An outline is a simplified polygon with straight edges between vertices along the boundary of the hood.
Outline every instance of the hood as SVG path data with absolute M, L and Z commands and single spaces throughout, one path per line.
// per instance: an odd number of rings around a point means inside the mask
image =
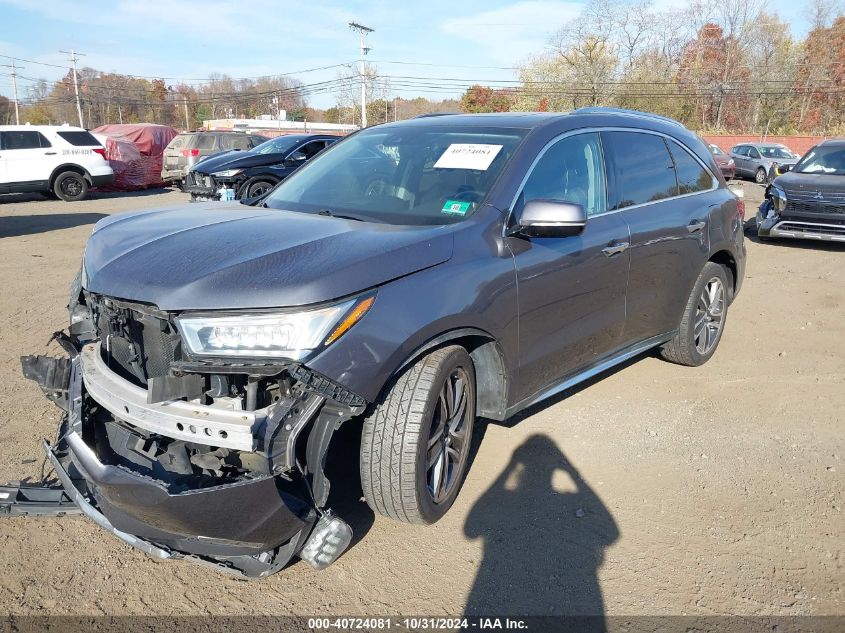
M 83 287 L 92 292 L 127 300 L 151 303 L 163 310 L 267 308 L 313 304 L 344 297 L 449 260 L 453 245 L 452 226 L 397 226 L 215 202 L 111 216 L 98 222 L 85 250 Z
M 845 176 L 825 174 L 808 174 L 793 172 L 788 172 L 775 179 L 773 183 L 783 189 L 789 198 L 790 191 L 794 194 L 802 194 L 813 195 L 819 192 L 826 198 L 831 194 L 837 194 L 833 197 L 841 198 L 845 184 Z
M 713 157 L 717 165 L 721 167 L 721 166 L 726 165 L 733 160 L 731 156 L 724 154 L 714 154 Z
M 230 169 L 263 166 L 277 165 L 283 160 L 284 154 L 273 153 L 269 154 L 257 154 L 250 151 L 242 151 L 231 150 L 221 153 L 215 154 L 197 163 L 193 169 L 198 172 L 205 174 L 210 174 L 216 172 Z

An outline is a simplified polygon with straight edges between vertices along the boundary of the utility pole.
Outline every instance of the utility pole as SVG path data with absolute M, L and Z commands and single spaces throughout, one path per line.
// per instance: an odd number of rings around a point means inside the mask
M 76 52 L 74 49 L 70 51 L 60 51 L 58 52 L 68 54 L 72 57 L 68 60 L 72 62 L 73 66 L 72 66 L 74 86 L 77 110 L 80 127 L 84 128 L 82 110 L 80 101 L 77 71 L 77 58 L 80 56 L 85 56 L 85 54 Z
M 366 89 L 365 66 L 364 57 L 371 49 L 366 46 L 366 36 L 375 30 L 354 22 L 350 22 L 348 25 L 351 29 L 358 32 L 360 37 L 360 64 L 361 86 L 361 127 L 366 129 L 367 125 L 366 100 Z
M 183 95 L 183 102 L 185 121 L 186 132 L 190 131 L 189 120 L 188 112 L 187 97 L 186 95 Z
M 19 116 L 19 106 L 16 81 L 17 74 L 16 72 L 17 68 L 13 60 L 10 64 L 2 65 L 11 69 L 10 75 L 12 79 L 13 92 L 14 96 L 15 114 L 15 120 L 17 125 L 20 125 Z

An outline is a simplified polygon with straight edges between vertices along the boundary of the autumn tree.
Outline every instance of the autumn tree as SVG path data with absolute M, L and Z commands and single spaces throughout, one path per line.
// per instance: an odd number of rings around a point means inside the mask
M 494 89 L 489 87 L 478 85 L 473 85 L 463 94 L 460 100 L 460 107 L 461 111 L 469 113 L 502 112 L 510 111 L 513 101 L 513 96 L 511 92 L 506 89 Z

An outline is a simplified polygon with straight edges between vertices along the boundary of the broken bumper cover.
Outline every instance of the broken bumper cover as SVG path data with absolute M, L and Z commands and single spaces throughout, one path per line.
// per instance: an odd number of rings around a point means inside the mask
M 77 433 L 71 430 L 65 437 L 68 460 L 62 458 L 61 452 L 45 443 L 45 450 L 67 494 L 90 519 L 122 540 L 156 558 L 168 558 L 185 555 L 224 558 L 261 555 L 270 552 L 310 528 L 314 518 L 306 502 L 277 489 L 275 478 L 269 477 L 172 495 L 160 483 L 120 467 L 103 464 Z M 71 476 L 70 469 L 75 469 L 84 481 L 87 497 Z
M 794 217 L 781 215 L 771 209 L 769 204 L 765 201 L 760 207 L 755 217 L 758 237 L 767 238 L 783 238 L 804 239 L 824 241 L 845 242 L 845 223 L 841 215 L 828 218 L 811 218 L 799 216 Z
M 101 527 L 136 548 L 156 558 L 187 558 L 238 575 L 260 578 L 278 571 L 299 551 L 312 529 L 317 516 L 313 505 L 303 500 L 308 494 L 293 483 L 272 475 L 264 475 L 215 486 L 174 491 L 164 482 L 134 471 L 124 465 L 106 464 L 83 438 L 83 398 L 91 368 L 97 368 L 93 358 L 79 355 L 70 360 L 67 421 L 55 446 L 43 445 L 66 494 L 85 514 Z M 96 349 L 94 345 L 84 347 L 82 351 Z

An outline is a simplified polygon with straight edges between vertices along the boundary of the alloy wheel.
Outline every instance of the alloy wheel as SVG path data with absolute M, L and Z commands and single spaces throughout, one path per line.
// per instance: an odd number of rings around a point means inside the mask
M 426 475 L 428 491 L 435 503 L 439 503 L 448 498 L 458 481 L 468 448 L 467 429 L 471 422 L 467 420 L 468 406 L 467 408 L 469 378 L 464 369 L 458 367 L 452 371 L 446 379 L 441 389 L 435 406 L 427 448 L 426 461 Z
M 696 349 L 699 354 L 705 355 L 711 351 L 718 341 L 724 323 L 725 301 L 725 288 L 721 280 L 717 277 L 713 277 L 705 285 L 700 296 L 697 307 L 693 337 L 695 342 Z

